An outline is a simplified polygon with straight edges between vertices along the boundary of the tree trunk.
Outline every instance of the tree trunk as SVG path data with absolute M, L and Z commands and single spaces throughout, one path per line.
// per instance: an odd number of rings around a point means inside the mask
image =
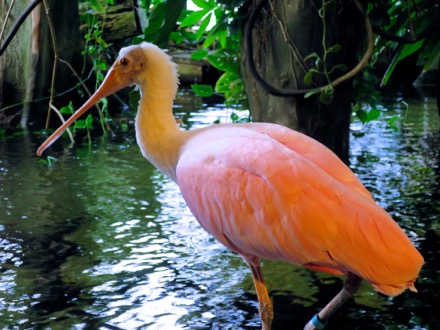
M 0 108 L 13 104 L 21 102 L 25 96 L 27 84 L 26 84 L 29 73 L 31 63 L 29 61 L 30 56 L 31 32 L 31 20 L 27 19 L 23 24 L 19 32 L 21 34 L 13 39 L 4 53 L 0 57 Z M 24 1 L 16 1 L 10 9 L 11 1 L 0 1 L 0 29 L 2 32 L 0 40 L 3 42 L 14 21 L 27 6 L 29 4 Z M 13 118 L 17 117 L 17 112 L 8 112 L 0 111 L 0 124 L 9 123 Z
M 316 58 L 304 61 L 307 56 L 315 52 L 323 59 L 323 19 L 317 14 L 322 6 L 322 1 L 300 0 L 263 0 L 265 3 L 252 30 L 252 40 L 254 59 L 258 71 L 265 81 L 280 89 L 306 89 L 325 85 L 329 82 L 321 75 L 314 75 L 313 85 L 309 86 L 304 83 L 304 77 L 313 65 Z M 351 113 L 352 89 L 351 81 L 342 84 L 335 89 L 333 103 L 326 105 L 319 101 L 319 96 L 305 97 L 281 97 L 270 95 L 255 81 L 248 68 L 245 56 L 242 57 L 242 72 L 248 97 L 251 114 L 254 121 L 276 122 L 304 133 L 318 140 L 334 151 L 344 162 L 348 162 L 349 140 L 349 126 Z M 333 0 L 325 9 L 325 42 L 327 49 L 337 44 L 341 45 L 340 51 L 330 54 L 325 61 L 328 69 L 343 63 L 349 70 L 356 65 L 356 56 L 359 49 L 363 18 L 353 5 L 348 6 L 345 2 L 337 3 Z M 329 79 L 341 76 L 344 72 L 337 70 Z
M 77 0 L 47 0 L 49 13 L 54 29 L 54 36 L 52 36 L 49 26 L 49 21 L 43 3 L 39 4 L 25 21 L 1 58 L 0 65 L 0 107 L 18 103 L 19 105 L 11 110 L 16 114 L 21 112 L 21 125 L 25 127 L 31 121 L 38 119 L 38 123 L 45 122 L 40 119 L 45 116 L 53 79 L 56 92 L 63 92 L 76 85 L 77 81 L 68 65 L 55 59 L 55 50 L 58 58 L 70 64 L 77 72 L 81 71 L 83 60 L 81 52 L 84 48 L 82 36 L 79 31 L 79 25 L 78 4 Z M 31 1 L 15 1 L 13 5 L 11 15 L 6 26 L 6 32 L 10 29 L 16 18 Z M 10 4 L 2 0 L 0 11 L 2 22 L 5 17 Z M 43 99 L 43 103 L 33 103 L 29 107 L 29 102 L 36 99 Z M 54 63 L 56 64 L 55 74 L 53 77 Z M 55 49 L 52 42 L 55 41 Z

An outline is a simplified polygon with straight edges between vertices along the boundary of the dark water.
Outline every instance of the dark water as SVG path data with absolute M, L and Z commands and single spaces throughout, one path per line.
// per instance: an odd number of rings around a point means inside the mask
M 45 138 L 39 135 L 23 134 L 0 139 L 0 329 L 260 329 L 257 302 L 249 270 L 240 257 L 224 248 L 201 229 L 184 204 L 177 187 L 142 158 L 134 139 L 134 133 L 130 130 L 112 140 L 96 138 L 91 146 L 80 145 L 69 147 L 66 140 L 57 143 L 48 153 L 57 159 L 50 164 L 43 164 L 35 155 L 36 148 Z M 439 167 L 440 123 L 434 100 L 429 98 L 405 99 L 409 108 L 397 96 L 384 100 L 382 119 L 363 127 L 356 120 L 352 126 L 352 167 L 377 200 L 398 221 L 427 260 L 417 284 L 418 293 L 407 292 L 395 298 L 380 295 L 367 284 L 333 318 L 327 329 L 440 329 L 439 299 L 440 171 Z M 274 329 L 299 329 L 341 289 L 342 279 L 280 262 L 264 261 L 263 270 L 275 308 Z M 210 107 L 187 95 L 181 95 L 175 114 L 184 121 L 186 126 L 201 127 L 216 120 L 227 121 L 231 111 L 222 111 L 221 106 Z M 398 132 L 387 127 L 387 120 L 396 114 L 400 116 Z

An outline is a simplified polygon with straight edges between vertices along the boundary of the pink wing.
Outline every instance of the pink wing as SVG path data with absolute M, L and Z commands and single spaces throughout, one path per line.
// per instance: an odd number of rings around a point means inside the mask
M 407 288 L 412 288 L 421 266 L 423 259 L 397 224 L 372 200 L 371 196 L 351 171 L 329 150 L 314 140 L 294 131 L 273 124 L 250 124 L 246 125 L 214 126 L 191 138 L 183 150 L 177 166 L 177 180 L 183 196 L 199 223 L 221 243 L 249 259 L 255 256 L 271 259 L 279 259 L 333 273 L 343 273 L 352 272 L 369 281 L 380 291 L 387 294 L 397 294 Z

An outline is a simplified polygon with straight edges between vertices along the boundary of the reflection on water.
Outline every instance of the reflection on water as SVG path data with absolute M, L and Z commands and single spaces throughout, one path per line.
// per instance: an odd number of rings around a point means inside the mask
M 259 329 L 257 302 L 250 274 L 242 259 L 212 239 L 196 222 L 183 202 L 177 187 L 141 157 L 132 131 L 109 142 L 97 139 L 92 146 L 66 147 L 66 141 L 56 144 L 49 153 L 58 158 L 52 165 L 42 164 L 34 153 L 42 137 L 26 134 L 0 141 L 0 329 Z M 351 165 L 364 183 L 373 193 L 377 201 L 394 216 L 425 256 L 426 262 L 418 284 L 419 294 L 407 292 L 395 299 L 379 295 L 366 283 L 359 293 L 336 314 L 327 329 L 433 329 L 440 324 L 438 313 L 439 290 L 439 222 L 440 218 L 439 171 L 440 122 L 432 99 L 411 100 L 408 110 L 396 97 L 384 102 L 384 113 L 381 119 L 362 128 L 356 121 L 353 126 Z M 274 329 L 300 329 L 341 287 L 342 279 L 280 262 L 264 261 L 263 269 L 275 306 Z M 231 113 L 220 106 L 202 105 L 201 100 L 182 94 L 175 115 L 183 120 L 185 128 L 204 126 L 218 120 L 227 122 Z M 387 118 L 400 114 L 399 132 L 387 128 Z M 200 109 L 194 113 L 187 109 Z

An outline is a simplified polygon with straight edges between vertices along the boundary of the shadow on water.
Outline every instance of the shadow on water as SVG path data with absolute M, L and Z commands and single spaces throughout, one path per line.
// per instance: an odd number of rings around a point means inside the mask
M 258 305 L 250 273 L 241 258 L 216 242 L 200 228 L 184 204 L 177 187 L 142 158 L 131 131 L 110 141 L 96 140 L 93 145 L 67 146 L 65 141 L 58 142 L 49 152 L 58 159 L 51 164 L 44 164 L 34 154 L 43 137 L 25 134 L 0 140 L 0 329 L 259 329 Z M 365 283 L 358 294 L 333 317 L 327 329 L 435 329 L 439 327 L 438 303 L 439 299 L 440 169 L 439 163 L 440 123 L 433 99 L 421 97 L 411 100 L 408 109 L 396 96 L 384 101 L 381 119 L 364 127 L 357 121 L 353 122 L 351 166 L 379 203 L 398 221 L 427 260 L 417 284 L 418 293 L 407 292 L 395 298 L 384 297 Z M 341 278 L 274 261 L 264 261 L 263 270 L 275 310 L 274 329 L 299 329 L 341 289 Z M 217 121 L 228 121 L 230 113 L 221 106 L 202 104 L 201 100 L 181 93 L 175 112 L 187 128 L 201 127 Z M 399 115 L 397 131 L 387 128 L 388 119 Z

